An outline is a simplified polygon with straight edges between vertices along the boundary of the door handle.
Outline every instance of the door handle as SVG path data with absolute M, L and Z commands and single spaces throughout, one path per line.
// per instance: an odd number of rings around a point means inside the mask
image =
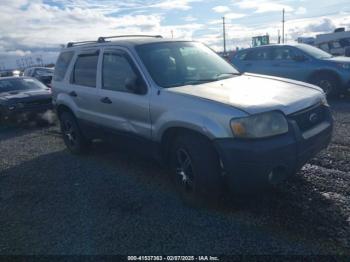
M 113 102 L 107 97 L 102 98 L 100 101 L 103 103 L 110 104 Z
M 77 97 L 78 96 L 76 92 L 75 91 L 71 91 L 70 93 L 69 91 L 69 95 L 73 97 Z

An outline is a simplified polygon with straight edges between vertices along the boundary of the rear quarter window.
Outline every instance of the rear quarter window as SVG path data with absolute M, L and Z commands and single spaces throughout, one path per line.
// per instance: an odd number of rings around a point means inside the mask
M 62 52 L 59 56 L 55 66 L 55 68 L 53 80 L 56 81 L 62 81 L 64 78 L 68 67 L 71 61 L 74 54 L 74 52 L 73 51 L 70 51 L 66 52 Z

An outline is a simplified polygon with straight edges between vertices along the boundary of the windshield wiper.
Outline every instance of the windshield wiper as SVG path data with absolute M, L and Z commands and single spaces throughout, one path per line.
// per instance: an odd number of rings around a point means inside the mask
M 212 78 L 208 79 L 196 79 L 187 81 L 182 84 L 184 85 L 191 85 L 203 83 L 218 81 L 220 79 L 215 78 Z

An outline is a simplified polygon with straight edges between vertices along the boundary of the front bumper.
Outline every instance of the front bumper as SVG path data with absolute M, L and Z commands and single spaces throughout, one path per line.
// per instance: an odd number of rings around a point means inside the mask
M 16 108 L 12 110 L 7 109 L 3 112 L 1 113 L 2 115 L 3 120 L 12 121 L 20 120 L 23 121 L 28 120 L 32 120 L 38 117 L 42 114 L 43 114 L 49 110 L 52 110 L 53 108 L 52 104 L 44 104 L 46 105 L 42 105 L 28 108 Z
M 286 179 L 294 174 L 310 159 L 320 151 L 328 146 L 331 140 L 333 127 L 333 120 L 329 110 L 327 108 L 326 117 L 323 122 L 304 132 L 300 130 L 295 120 L 288 120 L 289 125 L 289 129 L 288 133 L 278 136 L 269 138 L 252 140 L 228 138 L 214 140 L 214 145 L 218 151 L 229 186 L 232 190 L 237 191 L 248 188 L 257 188 L 271 184 L 276 184 Z

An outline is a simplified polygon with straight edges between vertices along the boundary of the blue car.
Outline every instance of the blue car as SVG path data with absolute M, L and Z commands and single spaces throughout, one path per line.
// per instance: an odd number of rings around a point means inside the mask
M 304 44 L 300 44 L 290 45 L 285 44 L 281 45 L 271 45 L 263 46 L 241 50 L 236 53 L 232 60 L 233 65 L 242 72 L 247 72 L 252 73 L 269 75 L 293 79 L 314 84 L 322 88 L 327 95 L 336 95 L 350 91 L 350 58 L 346 57 L 335 57 L 317 48 Z

